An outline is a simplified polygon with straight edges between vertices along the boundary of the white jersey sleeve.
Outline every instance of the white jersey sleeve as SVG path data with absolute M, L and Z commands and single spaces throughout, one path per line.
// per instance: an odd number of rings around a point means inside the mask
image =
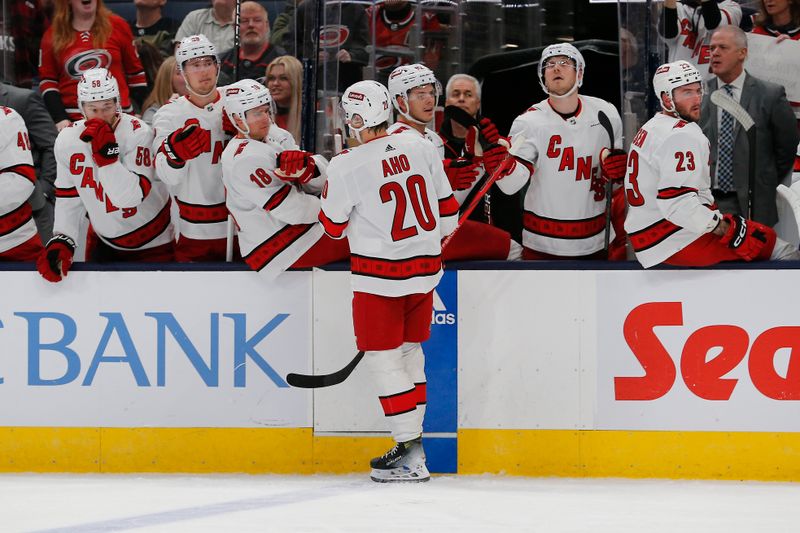
M 29 135 L 22 117 L 11 108 L 0 106 L 0 187 L 4 193 L 0 197 L 0 252 L 4 252 L 24 243 L 35 236 L 36 228 L 32 218 L 32 210 L 27 201 L 34 189 L 35 177 Z
M 93 171 L 83 171 L 86 158 L 85 154 L 73 152 L 72 145 L 76 144 L 78 123 L 74 123 L 60 131 L 54 145 L 54 154 L 57 165 L 57 172 L 55 182 L 55 209 L 53 233 L 65 235 L 77 241 L 80 231 L 80 220 L 88 214 L 78 192 L 78 187 L 83 185 L 84 177 L 93 180 Z

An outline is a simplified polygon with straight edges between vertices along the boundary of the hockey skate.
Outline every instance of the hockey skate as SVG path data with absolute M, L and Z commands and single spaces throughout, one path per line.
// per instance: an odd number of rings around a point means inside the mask
M 420 436 L 416 439 L 397 444 L 382 456 L 372 459 L 370 463 L 372 468 L 371 477 L 373 481 L 382 483 L 399 482 L 427 482 L 431 477 L 425 463 L 425 456 Z

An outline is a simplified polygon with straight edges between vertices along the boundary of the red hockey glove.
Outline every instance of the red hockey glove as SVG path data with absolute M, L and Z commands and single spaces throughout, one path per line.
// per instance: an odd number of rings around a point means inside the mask
M 443 163 L 448 180 L 453 190 L 464 190 L 469 189 L 476 180 L 479 174 L 478 163 L 469 159 L 459 158 L 457 159 L 445 159 Z
M 237 135 L 238 131 L 234 124 L 230 119 L 228 113 L 223 106 L 222 113 L 222 128 L 224 133 L 228 135 L 233 137 Z
M 481 132 L 482 137 L 490 144 L 495 144 L 499 142 L 500 136 L 499 132 L 497 128 L 490 119 L 484 117 L 479 121 Z
M 300 150 L 286 150 L 278 154 L 276 163 L 278 167 L 274 172 L 281 180 L 293 183 L 303 184 L 314 178 L 317 173 L 316 164 L 312 153 Z
M 55 234 L 47 244 L 45 249 L 38 258 L 36 265 L 39 272 L 45 279 L 51 282 L 59 282 L 66 276 L 72 264 L 75 247 L 75 243 L 70 237 L 60 234 Z
M 739 215 L 735 215 L 725 214 L 723 218 L 729 225 L 725 234 L 721 238 L 721 242 L 730 248 L 745 261 L 751 261 L 757 258 L 769 240 L 767 234 L 771 229 L 757 222 L 746 219 Z
M 119 148 L 113 131 L 110 125 L 97 117 L 86 121 L 84 130 L 80 135 L 80 139 L 85 142 L 91 143 L 93 158 L 98 167 L 106 166 L 114 163 L 118 160 L 119 152 Z
M 600 153 L 601 165 L 601 175 L 604 180 L 614 182 L 622 180 L 625 176 L 627 167 L 627 154 L 624 150 L 603 148 Z
M 501 165 L 508 155 L 508 148 L 502 144 L 494 144 L 485 151 L 483 155 L 483 163 L 484 167 L 489 174 L 491 174 Z
M 194 158 L 205 152 L 210 151 L 211 147 L 210 131 L 201 127 L 197 119 L 188 119 L 182 128 L 174 131 L 164 140 L 161 147 L 171 165 L 179 167 L 184 165 L 186 161 Z

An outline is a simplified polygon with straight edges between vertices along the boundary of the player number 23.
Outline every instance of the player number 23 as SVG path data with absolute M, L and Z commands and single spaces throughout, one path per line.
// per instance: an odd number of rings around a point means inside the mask
M 394 181 L 385 183 L 380 189 L 380 198 L 384 204 L 392 201 L 396 203 L 391 234 L 394 242 L 418 235 L 417 225 L 426 231 L 431 231 L 435 228 L 437 223 L 432 211 L 428 198 L 426 183 L 422 175 L 414 174 L 407 178 L 404 189 L 402 184 Z M 408 226 L 404 226 L 406 211 L 409 200 L 417 222 Z
M 676 160 L 676 172 L 682 172 L 687 170 L 691 171 L 695 170 L 695 159 L 693 154 L 690 150 L 686 152 L 675 152 L 674 156 Z

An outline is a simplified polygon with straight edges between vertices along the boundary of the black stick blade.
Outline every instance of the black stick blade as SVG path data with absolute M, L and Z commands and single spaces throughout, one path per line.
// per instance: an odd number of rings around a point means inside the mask
M 309 389 L 329 387 L 340 383 L 347 379 L 364 356 L 364 351 L 359 351 L 351 362 L 343 368 L 335 372 L 324 375 L 308 375 L 291 373 L 286 376 L 286 380 L 289 385 L 298 388 L 304 388 Z
M 600 124 L 605 130 L 609 138 L 609 148 L 612 149 L 614 148 L 614 137 L 613 128 L 609 118 L 606 113 L 602 111 L 598 111 L 598 119 Z
M 473 127 L 479 127 L 479 121 L 463 109 L 453 105 L 447 105 L 444 109 L 444 119 L 449 119 L 453 120 L 457 123 L 466 128 Z

